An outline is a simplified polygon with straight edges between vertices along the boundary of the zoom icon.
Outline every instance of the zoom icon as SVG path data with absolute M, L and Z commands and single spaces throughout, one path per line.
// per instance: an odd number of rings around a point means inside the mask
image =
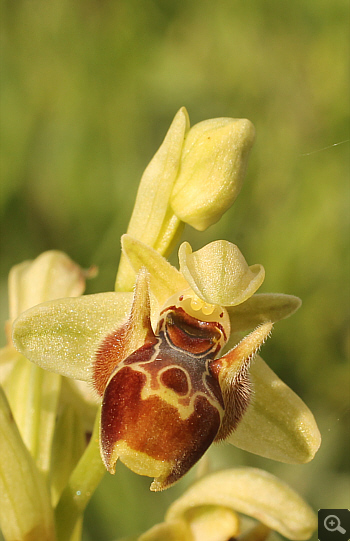
M 347 509 L 320 509 L 318 513 L 318 537 L 319 541 L 349 541 L 350 537 L 350 511 Z

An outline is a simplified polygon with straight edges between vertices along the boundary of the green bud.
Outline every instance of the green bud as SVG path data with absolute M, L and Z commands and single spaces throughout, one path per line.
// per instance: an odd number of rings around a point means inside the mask
M 211 225 L 217 222 L 220 218 L 231 206 L 240 192 L 246 169 L 248 156 L 254 140 L 255 131 L 251 121 L 244 119 L 218 118 L 201 122 L 192 127 L 186 135 L 181 157 L 180 168 L 172 193 L 171 206 L 176 216 L 198 230 L 204 230 Z
M 149 246 L 162 255 L 167 256 L 180 236 L 184 223 L 188 223 L 198 230 L 203 230 L 219 220 L 222 215 L 232 204 L 240 191 L 244 176 L 249 152 L 253 142 L 255 131 L 251 121 L 243 119 L 220 118 L 202 121 L 189 129 L 189 117 L 184 107 L 178 111 L 162 144 L 143 174 L 138 191 L 134 208 L 127 231 L 129 235 Z M 122 254 L 115 287 L 116 291 L 132 291 L 135 280 L 135 272 Z
M 26 261 L 13 267 L 10 272 L 9 277 L 9 296 L 10 320 L 14 320 L 17 316 L 29 308 L 42 302 L 57 298 L 68 296 L 79 296 L 84 292 L 85 286 L 85 277 L 89 275 L 86 273 L 65 254 L 62 252 L 52 250 L 45 252 L 40 255 L 33 261 Z

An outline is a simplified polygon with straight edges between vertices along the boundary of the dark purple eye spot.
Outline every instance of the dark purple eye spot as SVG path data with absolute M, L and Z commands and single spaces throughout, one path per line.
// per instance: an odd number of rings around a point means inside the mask
M 179 301 L 182 301 L 184 297 L 183 296 L 182 294 L 179 298 Z
M 224 314 L 223 312 L 219 314 L 221 315 L 218 317 L 222 318 Z
M 178 394 L 183 396 L 187 394 L 189 389 L 188 379 L 185 372 L 181 368 L 173 367 L 168 369 L 161 373 L 160 378 L 162 384 L 166 387 L 172 390 Z

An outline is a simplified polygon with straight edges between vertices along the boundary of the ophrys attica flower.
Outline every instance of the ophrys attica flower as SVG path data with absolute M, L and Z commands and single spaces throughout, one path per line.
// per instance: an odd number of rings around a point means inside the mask
M 155 251 L 126 235 L 123 240 L 123 250 L 138 277 L 134 293 L 109 293 L 49 302 L 29 310 L 16 321 L 14 331 L 14 345 L 30 359 L 43 367 L 77 379 L 90 381 L 102 400 L 100 441 L 102 458 L 108 470 L 113 473 L 118 458 L 136 473 L 155 477 L 152 490 L 162 490 L 176 481 L 190 469 L 214 441 L 234 438 L 237 426 L 243 425 L 246 415 L 252 429 L 238 439 L 238 445 L 254 452 L 288 462 L 304 462 L 311 459 L 319 446 L 319 434 L 312 414 L 297 396 L 286 386 L 258 359 L 254 377 L 255 397 L 251 401 L 251 386 L 248 373 L 250 362 L 270 332 L 274 321 L 290 315 L 301 304 L 297 298 L 286 295 L 254 295 L 264 278 L 264 269 L 259 265 L 248 266 L 237 247 L 225 241 L 217 241 L 194 253 L 186 242 L 179 248 L 180 273 Z M 222 349 L 229 340 L 234 342 L 234 348 L 222 356 Z M 237 334 L 255 327 L 253 331 L 240 341 Z M 258 417 L 258 426 L 254 426 L 254 416 Z M 271 412 L 271 402 L 278 407 Z M 261 382 L 261 372 L 266 375 Z

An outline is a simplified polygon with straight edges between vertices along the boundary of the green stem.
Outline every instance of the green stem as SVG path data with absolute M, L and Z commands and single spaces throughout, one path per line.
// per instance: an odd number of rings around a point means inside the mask
M 84 428 L 81 412 L 77 412 L 71 404 L 62 408 L 57 420 L 55 434 L 52 447 L 50 474 L 51 496 L 54 508 L 56 506 L 64 489 L 69 481 L 71 475 L 83 454 L 86 448 L 86 432 Z
M 99 447 L 99 429 L 100 409 L 96 417 L 93 433 L 90 441 L 85 451 L 69 479 L 69 481 L 62 494 L 55 511 L 57 541 L 67 541 L 71 539 L 75 528 L 93 493 L 97 487 L 106 471 L 101 459 Z
M 34 395 L 32 399 L 32 404 L 34 404 L 35 410 L 36 423 L 33 427 L 33 433 L 36 440 L 34 443 L 35 447 L 35 453 L 33 453 L 39 469 L 46 473 L 48 472 L 50 465 L 52 443 L 55 427 L 57 410 L 62 378 L 57 374 L 45 371 L 35 365 L 33 366 L 39 374 L 34 374 L 34 378 L 37 382 L 37 389 L 33 385 Z

